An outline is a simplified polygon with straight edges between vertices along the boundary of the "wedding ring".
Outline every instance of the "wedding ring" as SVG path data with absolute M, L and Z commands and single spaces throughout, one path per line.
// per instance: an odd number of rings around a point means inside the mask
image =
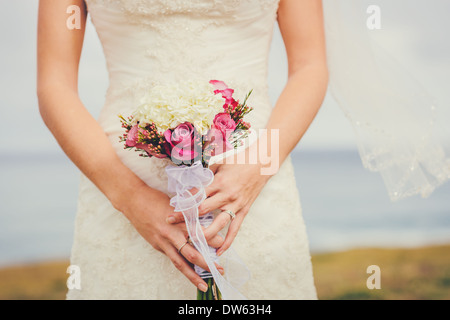
M 177 248 L 179 254 L 180 253 L 181 253 L 182 248 L 188 244 L 189 242 L 189 240 L 188 240 L 182 245 L 181 246 L 178 250 Z
M 222 211 L 230 215 L 232 221 L 235 217 L 235 213 L 233 211 L 229 210 L 224 210 L 226 211 Z

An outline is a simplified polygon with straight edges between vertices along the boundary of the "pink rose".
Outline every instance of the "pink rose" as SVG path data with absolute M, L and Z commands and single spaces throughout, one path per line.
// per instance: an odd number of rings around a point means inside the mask
M 189 162 L 198 156 L 199 154 L 196 147 L 196 132 L 192 124 L 186 121 L 185 123 L 178 125 L 173 131 L 169 129 L 165 131 L 164 136 L 166 140 L 172 148 L 171 152 L 172 160 L 175 162 L 180 161 L 184 162 L 189 160 Z
M 208 138 L 209 144 L 213 143 L 212 156 L 217 155 L 225 152 L 233 148 L 229 141 L 230 136 L 236 128 L 236 124 L 235 122 L 228 113 L 218 113 L 214 119 L 211 129 L 208 134 Z
M 229 113 L 219 113 L 214 117 L 212 128 L 216 129 L 220 131 L 224 140 L 229 140 L 230 136 L 234 131 L 236 128 L 236 124 Z
M 139 125 L 137 124 L 133 126 L 132 127 L 129 131 L 128 130 L 126 142 L 126 146 L 131 147 L 135 147 L 139 138 L 139 132 L 140 130 L 142 133 L 142 129 L 139 129 Z
M 143 134 L 144 136 L 148 136 L 148 134 L 146 130 L 142 128 L 141 129 L 138 124 L 135 125 L 131 128 L 127 134 L 126 146 L 131 147 L 135 147 L 135 148 L 144 150 L 150 157 L 154 156 L 158 158 L 164 158 L 168 156 L 166 154 L 162 154 L 159 152 L 153 149 L 153 147 L 147 144 L 142 143 L 138 143 L 139 139 L 139 133 Z M 164 145 L 163 146 L 168 154 L 168 146 Z
M 215 89 L 214 93 L 217 94 L 222 94 L 222 96 L 225 100 L 224 109 L 227 109 L 231 104 L 233 111 L 236 106 L 237 106 L 238 102 L 232 97 L 234 90 L 230 88 L 222 81 L 215 80 L 211 80 L 209 83 L 213 85 Z

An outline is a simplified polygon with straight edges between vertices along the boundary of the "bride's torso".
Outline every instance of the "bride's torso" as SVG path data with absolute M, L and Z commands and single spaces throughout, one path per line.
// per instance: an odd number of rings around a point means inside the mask
M 98 120 L 106 132 L 119 155 L 127 165 L 148 181 L 148 162 L 142 162 L 134 152 L 124 150 L 118 139 L 122 132 L 118 114 L 128 116 L 138 105 L 140 99 L 151 86 L 157 83 L 180 82 L 191 79 L 208 81 L 214 79 L 225 81 L 229 86 L 235 89 L 235 97 L 242 99 L 249 90 L 253 90 L 249 103 L 255 109 L 247 118 L 255 129 L 264 127 L 271 110 L 267 86 L 268 60 L 272 35 L 278 7 L 278 0 L 86 0 L 88 10 L 103 47 L 109 76 L 109 85 L 105 104 Z
M 214 77 L 233 80 L 237 78 L 249 82 L 265 83 L 267 75 L 267 61 L 274 22 L 279 0 L 189 0 L 87 0 L 88 9 L 101 40 L 107 61 L 111 85 L 132 81 L 138 78 L 152 78 L 166 81 L 179 80 L 195 77 Z

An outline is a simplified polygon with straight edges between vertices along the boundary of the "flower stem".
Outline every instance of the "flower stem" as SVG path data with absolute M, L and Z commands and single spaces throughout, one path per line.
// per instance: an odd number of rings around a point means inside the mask
M 205 292 L 198 290 L 197 291 L 197 300 L 222 300 L 222 296 L 213 278 L 211 276 L 211 278 L 204 279 L 208 286 L 208 290 Z

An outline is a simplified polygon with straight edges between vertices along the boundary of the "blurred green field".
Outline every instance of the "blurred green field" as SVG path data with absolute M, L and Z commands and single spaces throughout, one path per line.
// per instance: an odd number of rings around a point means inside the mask
M 332 253 L 313 255 L 313 262 L 316 286 L 318 291 L 319 299 L 326 300 L 450 300 L 450 245 L 410 249 L 361 249 Z M 37 264 L 11 267 L 0 269 L 0 300 L 26 300 L 30 299 L 49 300 L 65 299 L 67 274 L 66 270 L 69 264 L 67 261 Z M 365 272 L 370 265 L 376 265 L 380 267 L 381 273 L 381 289 L 369 290 L 366 285 L 367 278 L 371 275 Z
M 450 245 L 410 249 L 362 249 L 343 252 L 324 254 L 313 256 L 313 263 L 319 299 L 341 300 L 450 300 Z M 366 283 L 368 278 L 367 269 L 371 265 L 376 265 L 380 267 L 381 273 L 381 289 L 368 290 Z

